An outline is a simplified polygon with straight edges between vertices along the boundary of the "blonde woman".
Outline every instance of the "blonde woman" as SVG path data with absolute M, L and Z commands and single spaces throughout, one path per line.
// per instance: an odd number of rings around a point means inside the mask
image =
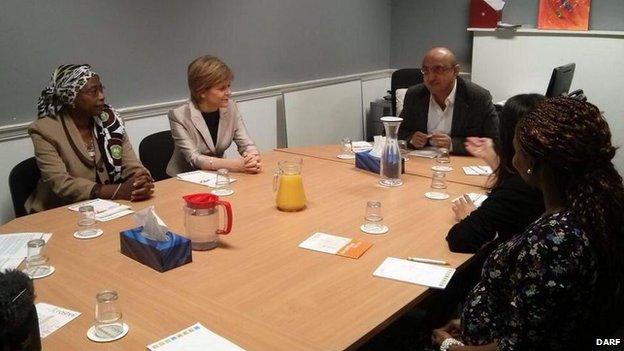
M 247 131 L 241 115 L 234 101 L 230 99 L 231 92 L 230 85 L 233 78 L 233 73 L 227 65 L 217 58 L 212 56 L 203 56 L 194 60 L 188 67 L 188 83 L 191 97 L 189 101 L 178 107 L 170 110 L 168 116 L 175 145 L 174 151 L 167 168 L 167 173 L 171 176 L 193 170 L 215 170 L 223 168 L 236 172 L 256 173 L 261 171 L 261 164 L 260 155 L 253 141 Z M 223 158 L 223 153 L 230 146 L 232 142 L 236 143 L 242 158 L 228 159 Z

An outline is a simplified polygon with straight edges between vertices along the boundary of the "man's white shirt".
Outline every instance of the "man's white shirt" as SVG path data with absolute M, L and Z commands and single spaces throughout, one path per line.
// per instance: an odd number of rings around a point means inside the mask
M 443 110 L 438 104 L 432 94 L 430 94 L 428 114 L 427 130 L 428 134 L 432 134 L 434 132 L 441 132 L 450 136 L 451 131 L 455 98 L 456 94 L 457 78 L 455 80 L 453 88 L 445 100 L 446 109 Z

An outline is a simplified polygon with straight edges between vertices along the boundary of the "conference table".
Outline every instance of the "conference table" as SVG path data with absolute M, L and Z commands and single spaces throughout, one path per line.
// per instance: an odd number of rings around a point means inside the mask
M 105 234 L 91 240 L 77 240 L 72 235 L 76 228 L 77 215 L 63 207 L 15 219 L 1 226 L 0 233 L 31 232 L 52 232 L 46 251 L 56 272 L 48 277 L 34 281 L 38 302 L 45 302 L 82 313 L 81 315 L 43 340 L 43 350 L 145 350 L 146 346 L 199 322 L 209 329 L 247 350 L 336 350 L 355 349 L 419 302 L 427 292 L 426 287 L 372 276 L 373 272 L 386 258 L 416 256 L 448 261 L 453 268 L 462 266 L 472 256 L 450 252 L 444 239 L 448 230 L 455 222 L 450 206 L 450 200 L 467 192 L 484 192 L 481 186 L 448 181 L 449 200 L 434 201 L 422 196 L 430 187 L 430 177 L 408 174 L 403 176 L 403 187 L 385 188 L 378 184 L 379 175 L 356 169 L 352 164 L 293 152 L 298 150 L 279 150 L 262 154 L 264 169 L 260 174 L 234 174 L 233 195 L 222 198 L 232 204 L 234 221 L 231 233 L 221 237 L 220 246 L 210 251 L 193 251 L 192 262 L 162 274 L 121 254 L 119 232 L 136 226 L 131 215 L 98 224 Z M 154 198 L 143 202 L 120 202 L 131 206 L 136 211 L 152 205 L 172 232 L 184 234 L 183 195 L 210 191 L 207 187 L 175 179 L 156 182 Z M 96 292 L 108 289 L 117 290 L 124 321 L 131 327 L 129 333 L 119 341 L 99 344 L 87 339 L 86 332 L 93 323 Z M 276 209 L 272 182 L 277 162 L 293 157 L 303 158 L 303 180 L 308 203 L 304 210 L 297 212 L 282 212 Z M 299 244 L 317 231 L 371 242 L 373 246 L 357 260 L 299 248 Z M 384 222 L 391 229 L 385 235 L 368 235 L 359 230 L 365 213 L 366 201 L 381 200 Z M 413 164 L 432 161 L 414 159 Z M 318 147 L 316 152 L 321 152 L 328 147 Z

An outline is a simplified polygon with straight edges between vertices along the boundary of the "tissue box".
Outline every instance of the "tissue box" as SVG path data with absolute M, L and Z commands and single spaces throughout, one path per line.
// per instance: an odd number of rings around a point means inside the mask
M 145 238 L 142 234 L 143 227 L 138 227 L 120 232 L 120 247 L 121 253 L 160 272 L 166 271 L 188 263 L 192 262 L 191 243 L 189 239 L 167 231 L 170 240 L 163 242 Z
M 362 169 L 368 171 L 378 174 L 380 173 L 380 163 L 381 159 L 377 157 L 370 155 L 370 151 L 363 152 L 359 152 L 355 153 L 355 164 L 356 168 Z M 401 173 L 405 173 L 405 161 L 402 157 L 401 162 Z

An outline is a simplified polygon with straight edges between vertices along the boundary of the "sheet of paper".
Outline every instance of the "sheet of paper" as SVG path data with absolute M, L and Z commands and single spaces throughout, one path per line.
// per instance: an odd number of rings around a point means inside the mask
M 6 270 L 13 269 L 17 269 L 24 259 L 25 258 L 1 257 L 0 258 L 0 272 L 5 272 Z
M 215 351 L 243 351 L 245 350 L 230 341 L 215 333 L 207 329 L 201 323 L 197 323 L 192 326 L 161 340 L 147 346 L 150 351 L 202 351 L 206 350 Z
M 177 174 L 177 179 L 197 184 L 208 186 L 212 188 L 216 187 L 216 181 L 217 175 L 213 172 L 209 172 L 201 170 L 196 170 L 198 171 L 194 171 L 183 173 Z M 230 183 L 236 181 L 236 179 L 230 177 Z
M 408 155 L 426 158 L 435 158 L 438 153 L 437 149 L 433 147 L 424 147 L 424 148 L 411 151 Z
M 81 206 L 89 205 L 93 206 L 96 213 L 95 217 L 97 221 L 103 222 L 122 217 L 126 215 L 134 213 L 129 206 L 118 203 L 110 200 L 100 199 L 91 200 L 80 202 L 72 205 L 67 208 L 72 211 L 78 212 Z
M 36 308 L 38 316 L 40 335 L 42 339 L 51 334 L 81 314 L 81 313 L 45 303 L 37 303 Z
M 377 268 L 373 274 L 374 276 L 396 280 L 435 288 L 444 289 L 454 274 L 455 269 L 437 265 L 414 262 L 402 259 L 391 257 L 387 257 L 381 265 Z
M 466 166 L 462 167 L 465 174 L 468 175 L 491 175 L 493 172 L 491 167 L 487 166 Z
M 27 242 L 34 239 L 44 239 L 47 243 L 52 235 L 51 233 L 31 232 L 26 232 L 24 233 L 17 233 L 0 235 L 0 258 L 23 258 L 27 257 Z
M 302 242 L 298 247 L 311 250 L 357 259 L 367 251 L 373 244 L 364 241 L 318 232 L 312 235 Z
M 473 201 L 473 203 L 477 208 L 481 206 L 481 205 L 486 198 L 487 200 L 488 195 L 484 194 L 474 193 L 467 193 L 466 196 L 467 194 L 472 201 Z M 453 202 L 459 199 L 461 197 L 458 197 L 452 200 Z

